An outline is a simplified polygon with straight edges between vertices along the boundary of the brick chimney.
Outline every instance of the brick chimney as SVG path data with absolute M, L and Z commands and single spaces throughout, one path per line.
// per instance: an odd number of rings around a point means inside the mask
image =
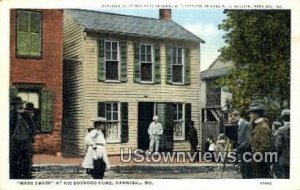
M 171 9 L 160 9 L 159 12 L 159 19 L 161 20 L 165 20 L 170 21 L 172 16 L 171 13 Z

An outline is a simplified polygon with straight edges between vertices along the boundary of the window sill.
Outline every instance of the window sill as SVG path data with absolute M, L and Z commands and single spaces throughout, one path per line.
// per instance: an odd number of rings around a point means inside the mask
M 151 84 L 150 85 L 156 84 L 152 81 L 141 81 L 138 83 L 143 84 L 149 84 L 147 85 Z
M 185 138 L 186 137 L 173 137 L 173 140 L 176 141 L 186 141 Z
M 28 55 L 16 55 L 16 58 L 23 59 L 42 59 L 42 55 L 38 56 Z
M 170 84 L 172 85 L 183 86 L 187 84 L 177 82 L 173 82 L 173 83 Z
M 121 83 L 120 80 L 106 80 L 103 82 L 110 83 Z
M 120 144 L 121 142 L 121 140 L 114 140 L 108 141 L 108 139 L 106 143 L 109 144 Z

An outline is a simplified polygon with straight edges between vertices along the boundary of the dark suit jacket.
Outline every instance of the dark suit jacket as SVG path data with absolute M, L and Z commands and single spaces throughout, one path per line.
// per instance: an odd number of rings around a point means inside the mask
M 248 150 L 249 149 L 250 141 L 251 131 L 251 127 L 249 123 L 243 119 L 242 119 L 239 125 L 238 126 L 238 135 L 237 144 L 238 142 L 237 151 L 240 152 L 244 152 Z
M 279 163 L 284 166 L 289 166 L 290 156 L 290 125 L 289 123 L 285 123 L 285 125 L 279 128 L 277 134 L 275 138 L 275 149 L 278 153 L 279 157 Z

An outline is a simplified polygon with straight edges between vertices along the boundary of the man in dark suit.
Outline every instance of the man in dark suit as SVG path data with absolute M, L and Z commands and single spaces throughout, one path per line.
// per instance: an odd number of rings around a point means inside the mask
M 283 109 L 281 113 L 281 117 L 284 123 L 284 125 L 278 129 L 275 140 L 275 149 L 278 153 L 279 159 L 278 165 L 280 168 L 281 173 L 278 173 L 278 178 L 282 178 L 289 179 L 290 166 L 289 162 L 290 164 L 290 110 L 288 109 Z
M 23 105 L 24 101 L 19 97 L 13 96 L 10 100 L 10 120 L 9 139 L 10 141 L 9 146 L 9 150 L 10 170 L 10 179 L 19 179 L 21 175 L 18 166 L 18 150 L 16 149 L 16 145 L 15 141 L 13 137 L 15 131 L 16 125 L 17 127 L 17 122 L 19 115 L 21 115 L 23 109 Z
M 245 152 L 251 151 L 250 146 L 251 127 L 249 123 L 250 122 L 248 122 L 242 118 L 240 112 L 236 111 L 235 111 L 233 112 L 232 113 L 232 120 L 238 127 L 238 132 L 237 137 L 238 135 L 237 142 L 237 146 L 236 150 L 239 155 L 240 161 L 240 169 L 243 178 L 247 179 L 251 178 L 251 173 L 252 173 L 251 169 L 251 165 L 249 162 L 245 162 L 244 157 L 245 156 L 243 156 Z
M 196 158 L 192 161 L 194 162 L 199 161 L 197 146 L 198 146 L 198 138 L 197 131 L 194 125 L 194 121 L 191 120 L 190 123 L 190 138 L 191 150 L 191 154 L 193 157 L 195 153 L 196 154 L 198 155 L 194 157 Z
M 33 117 L 34 105 L 31 103 L 27 102 L 24 109 L 22 105 L 25 102 L 23 102 L 20 97 L 13 97 L 11 101 L 10 125 L 10 179 L 31 179 L 32 155 L 32 146 L 34 134 L 36 129 L 36 125 L 32 118 Z

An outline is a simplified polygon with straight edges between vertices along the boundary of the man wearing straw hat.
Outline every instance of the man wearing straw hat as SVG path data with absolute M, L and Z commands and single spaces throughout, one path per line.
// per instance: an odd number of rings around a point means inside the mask
M 163 129 L 161 123 L 158 122 L 158 116 L 154 116 L 153 118 L 153 122 L 150 123 L 148 130 L 149 138 L 150 138 L 149 153 L 152 153 L 155 145 L 155 152 L 158 152 L 159 150 L 159 145 L 161 137 L 161 136 L 163 133 Z
M 104 175 L 106 169 L 110 169 L 110 162 L 109 162 L 105 146 L 106 142 L 105 137 L 103 133 L 105 126 L 106 119 L 104 118 L 99 117 L 94 120 L 94 128 L 96 129 L 93 129 L 86 135 L 85 140 L 86 145 L 88 146 L 87 149 L 86 155 L 83 161 L 82 166 L 83 167 L 90 171 L 89 173 L 91 174 L 94 179 L 103 179 Z

